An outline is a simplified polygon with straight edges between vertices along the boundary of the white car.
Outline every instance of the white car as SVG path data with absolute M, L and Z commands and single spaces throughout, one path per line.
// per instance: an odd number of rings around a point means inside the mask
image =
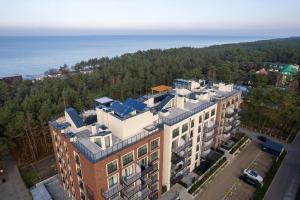
M 263 181 L 263 178 L 254 170 L 249 169 L 245 169 L 244 172 L 244 174 L 248 176 L 248 177 L 258 181 L 261 185 Z

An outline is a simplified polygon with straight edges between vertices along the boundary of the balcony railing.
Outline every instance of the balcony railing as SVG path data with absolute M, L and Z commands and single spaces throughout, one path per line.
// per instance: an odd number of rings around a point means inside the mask
M 207 142 L 213 140 L 214 137 L 212 133 L 210 136 L 208 136 L 204 135 L 203 140 L 205 142 Z
M 105 192 L 103 194 L 104 198 L 106 199 L 110 198 L 117 193 L 121 191 L 124 187 L 122 185 L 118 184 L 114 186 Z
M 215 124 L 209 127 L 204 127 L 204 133 L 207 133 L 212 131 L 218 126 Z
M 211 151 L 211 149 L 206 149 L 208 150 L 203 150 L 201 156 L 202 157 L 206 157 Z
M 125 177 L 122 178 L 123 183 L 127 186 L 133 183 L 139 179 L 141 178 L 141 172 L 136 172 L 138 173 L 135 173 L 129 176 Z
M 171 162 L 174 164 L 178 164 L 179 162 L 184 161 L 185 157 L 184 156 L 180 156 L 176 154 L 172 154 Z
M 174 148 L 173 147 L 172 152 L 177 153 L 178 153 L 186 149 L 187 147 L 192 145 L 192 140 L 190 140 L 188 141 L 182 145 Z
M 135 194 L 141 190 L 141 185 L 137 185 L 131 188 L 125 189 L 123 190 L 123 194 L 129 199 Z
M 151 165 L 146 166 L 143 170 L 142 168 L 141 175 L 142 176 L 144 176 L 153 170 L 153 166 Z
M 211 140 L 207 142 L 203 142 L 204 149 L 206 147 L 211 147 L 213 142 L 212 140 Z
M 202 104 L 195 108 L 182 114 L 175 116 L 177 117 L 171 118 L 162 117 L 162 123 L 166 124 L 170 126 L 171 126 L 191 116 L 197 113 L 202 111 L 211 106 L 216 104 L 216 102 L 211 101 L 204 104 Z
M 106 149 L 100 151 L 96 153 L 94 153 L 90 150 L 78 140 L 74 142 L 74 144 L 79 151 L 83 154 L 84 154 L 87 159 L 93 163 L 95 163 L 101 159 L 105 158 L 117 151 L 118 151 L 141 140 L 151 135 L 160 131 L 158 124 L 157 127 L 151 131 L 143 131 L 140 133 L 134 136 L 120 142 Z

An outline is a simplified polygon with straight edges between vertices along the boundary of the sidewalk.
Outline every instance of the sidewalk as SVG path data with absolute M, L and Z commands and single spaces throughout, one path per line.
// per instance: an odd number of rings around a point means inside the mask
M 4 157 L 4 165 L 5 173 L 4 178 L 7 180 L 3 184 L 1 180 L 0 185 L 0 197 L 1 199 L 10 200 L 28 200 L 32 199 L 27 188 L 26 187 L 22 179 L 18 169 L 13 159 L 10 155 L 8 155 Z

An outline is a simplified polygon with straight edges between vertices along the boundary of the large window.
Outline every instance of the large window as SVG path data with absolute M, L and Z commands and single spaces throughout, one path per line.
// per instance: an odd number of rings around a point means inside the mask
M 214 116 L 215 114 L 215 109 L 211 110 L 211 116 Z
M 151 140 L 150 147 L 151 151 L 155 149 L 159 146 L 159 138 L 156 139 L 152 141 Z
M 122 175 L 123 177 L 127 177 L 131 175 L 132 175 L 134 170 L 133 165 L 131 165 L 126 168 L 122 170 Z
M 199 123 L 202 123 L 202 116 L 199 116 Z
M 205 115 L 205 119 L 206 121 L 209 117 L 209 112 L 206 112 Z
M 139 148 L 138 151 L 138 157 L 140 157 L 146 154 L 147 154 L 147 145 L 143 145 L 145 146 Z
M 158 151 L 157 151 L 153 153 L 152 153 L 150 158 L 150 162 L 152 162 L 158 159 Z
M 182 133 L 186 132 L 188 129 L 188 123 L 187 123 L 183 125 L 182 128 Z
M 116 159 L 115 161 L 113 161 L 108 164 L 107 164 L 106 168 L 107 166 L 107 174 L 112 174 L 110 173 L 114 172 L 118 170 L 118 166 L 117 161 Z
M 123 166 L 124 166 L 132 162 L 133 160 L 133 152 L 131 152 L 122 157 L 122 162 Z
M 117 184 L 118 182 L 118 174 L 116 174 L 108 178 L 108 182 L 109 188 L 110 188 Z
M 177 128 L 173 130 L 172 134 L 172 138 L 174 138 L 178 136 L 179 134 L 179 128 Z
M 192 120 L 191 123 L 191 128 L 195 127 L 194 126 L 194 120 Z

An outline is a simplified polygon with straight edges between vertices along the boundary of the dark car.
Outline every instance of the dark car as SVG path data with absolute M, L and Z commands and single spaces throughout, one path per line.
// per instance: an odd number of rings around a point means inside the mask
M 266 142 L 268 139 L 266 137 L 262 136 L 258 136 L 257 139 L 263 142 Z
M 259 187 L 261 187 L 261 185 L 258 181 L 251 178 L 246 175 L 242 174 L 244 175 L 242 175 L 238 178 L 241 178 L 239 179 L 250 185 L 256 188 Z

